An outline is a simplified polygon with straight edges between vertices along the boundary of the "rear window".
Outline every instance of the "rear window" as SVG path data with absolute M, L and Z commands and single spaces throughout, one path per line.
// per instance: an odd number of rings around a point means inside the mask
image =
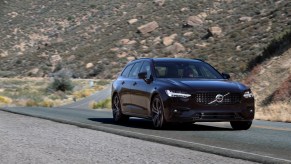
M 127 77 L 130 71 L 133 66 L 133 64 L 129 65 L 123 70 L 123 71 L 121 75 L 123 77 Z

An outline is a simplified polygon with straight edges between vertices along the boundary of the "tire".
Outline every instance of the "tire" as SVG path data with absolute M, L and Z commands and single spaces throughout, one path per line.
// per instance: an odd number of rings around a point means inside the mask
M 124 115 L 122 112 L 121 107 L 120 100 L 117 94 L 115 94 L 112 100 L 112 111 L 114 122 L 119 123 L 123 123 L 128 121 L 129 117 L 129 116 Z
M 247 130 L 251 127 L 252 123 L 252 121 L 231 121 L 230 123 L 233 129 L 236 130 Z
M 166 122 L 164 115 L 164 109 L 163 104 L 159 96 L 155 96 L 152 101 L 151 103 L 151 107 L 152 119 L 153 125 L 155 129 L 161 129 L 165 128 L 167 123 Z

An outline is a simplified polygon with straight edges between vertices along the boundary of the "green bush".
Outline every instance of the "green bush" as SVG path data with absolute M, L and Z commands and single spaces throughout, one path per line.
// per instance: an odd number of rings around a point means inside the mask
M 68 91 L 72 91 L 74 87 L 72 82 L 70 78 L 68 77 L 55 77 L 53 82 L 52 83 L 49 87 L 49 90 L 57 91 L 61 91 L 63 92 Z
M 98 102 L 93 102 L 91 106 L 93 110 L 94 109 L 102 109 L 106 108 L 107 109 L 111 109 L 111 105 L 112 107 L 111 103 L 111 99 L 109 98 L 102 101 Z

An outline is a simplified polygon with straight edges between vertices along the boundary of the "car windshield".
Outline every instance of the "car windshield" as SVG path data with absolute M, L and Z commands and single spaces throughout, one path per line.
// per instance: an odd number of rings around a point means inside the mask
M 203 62 L 189 61 L 155 61 L 155 64 L 154 64 L 156 76 L 158 78 L 192 78 L 211 79 L 223 79 L 223 78 L 220 73 L 208 64 Z

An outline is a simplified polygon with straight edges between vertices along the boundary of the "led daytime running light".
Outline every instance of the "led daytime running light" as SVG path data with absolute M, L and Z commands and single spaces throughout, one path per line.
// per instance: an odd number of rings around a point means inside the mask
M 168 96 L 171 97 L 178 97 L 187 98 L 191 96 L 191 94 L 177 92 L 169 91 L 171 90 L 167 90 L 165 91 Z
M 250 98 L 254 97 L 251 91 L 246 91 L 243 96 L 246 98 Z

